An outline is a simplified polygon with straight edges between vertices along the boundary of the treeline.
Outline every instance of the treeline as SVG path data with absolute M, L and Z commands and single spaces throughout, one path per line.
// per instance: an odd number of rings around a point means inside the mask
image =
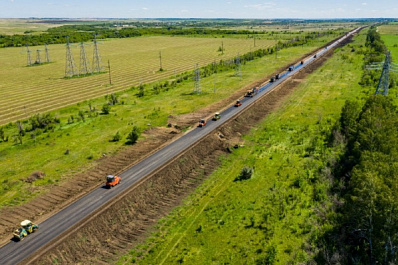
M 216 35 L 220 36 L 229 35 L 243 35 L 264 34 L 264 32 L 260 32 L 247 30 L 227 30 L 211 28 L 201 28 L 197 27 L 187 28 L 173 25 L 158 27 L 137 27 L 139 26 L 126 27 L 119 29 L 110 24 L 101 24 L 97 25 L 67 25 L 48 29 L 46 33 L 32 35 L 28 34 L 22 35 L 0 35 L 0 47 L 22 47 L 27 45 L 34 46 L 48 44 L 65 44 L 68 36 L 71 43 L 84 42 L 93 40 L 95 34 L 98 39 L 115 38 L 128 38 L 149 35 L 166 35 L 173 36 L 196 35 L 206 36 L 207 35 Z M 308 35 L 319 35 L 320 33 L 316 32 L 312 32 Z M 335 32 L 331 30 L 329 30 L 328 34 Z
M 390 96 L 372 95 L 363 103 L 356 101 L 347 101 L 342 111 L 340 121 L 336 124 L 333 134 L 332 141 L 344 144 L 346 150 L 335 167 L 333 188 L 331 192 L 331 199 L 334 203 L 334 212 L 329 213 L 327 220 L 323 227 L 325 234 L 318 241 L 319 246 L 318 263 L 323 264 L 397 264 L 398 252 L 398 132 L 398 111 Z M 367 54 L 374 54 L 375 58 L 384 54 L 385 48 L 375 28 L 371 28 L 368 33 L 366 43 L 368 50 Z M 366 70 L 363 74 L 367 80 L 369 74 Z M 370 60 L 365 60 L 366 65 Z M 373 86 L 375 80 L 371 80 Z
M 26 45 L 33 46 L 48 44 L 64 44 L 68 35 L 71 42 L 84 42 L 93 40 L 95 34 L 99 39 L 112 38 L 127 38 L 148 35 L 200 35 L 223 35 L 246 34 L 258 34 L 256 32 L 245 30 L 226 30 L 202 28 L 191 28 L 163 27 L 158 28 L 154 27 L 137 28 L 133 27 L 128 27 L 120 29 L 109 27 L 111 26 L 85 25 L 68 25 L 49 29 L 45 33 L 34 35 L 27 34 L 23 35 L 0 35 L 0 47 L 21 47 Z
M 336 214 L 330 214 L 334 228 L 328 232 L 322 241 L 323 245 L 319 263 L 336 264 L 396 264 L 398 256 L 398 165 L 398 110 L 389 97 L 378 95 L 370 97 L 363 106 L 354 101 L 348 101 L 343 109 L 338 127 L 335 133 L 337 139 L 345 139 L 347 144 L 345 153 L 340 161 L 340 166 L 337 170 L 334 189 L 334 199 L 336 203 Z

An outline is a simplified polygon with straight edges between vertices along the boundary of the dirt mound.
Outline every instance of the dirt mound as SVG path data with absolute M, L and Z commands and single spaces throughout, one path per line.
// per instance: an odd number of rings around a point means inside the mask
M 34 172 L 33 172 L 30 176 L 25 179 L 25 182 L 32 183 L 38 179 L 43 179 L 45 177 L 45 173 L 41 171 L 36 171 Z
M 119 200 L 109 205 L 107 209 L 97 214 L 83 224 L 74 232 L 64 236 L 51 244 L 51 246 L 36 253 L 37 259 L 31 261 L 35 264 L 51 263 L 55 260 L 63 264 L 75 264 L 81 262 L 93 264 L 108 264 L 111 260 L 116 258 L 141 241 L 145 237 L 148 230 L 158 219 L 166 214 L 207 177 L 219 164 L 218 156 L 225 154 L 230 144 L 238 139 L 240 135 L 246 133 L 268 114 L 279 106 L 285 96 L 291 92 L 305 77 L 330 57 L 334 53 L 330 52 L 327 56 L 318 59 L 316 63 L 307 67 L 292 79 L 287 81 L 234 119 L 224 125 L 214 133 L 204 138 L 183 154 L 173 160 L 169 165 L 143 181 Z M 103 228 L 108 226 L 110 222 L 118 228 L 109 233 Z

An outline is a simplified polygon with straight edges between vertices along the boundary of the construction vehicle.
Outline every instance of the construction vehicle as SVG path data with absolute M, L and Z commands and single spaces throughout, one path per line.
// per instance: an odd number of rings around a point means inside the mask
M 288 70 L 289 72 L 290 70 L 290 72 L 294 70 L 294 66 L 290 66 Z
M 30 221 L 29 220 L 25 220 L 21 222 L 21 225 L 23 229 L 27 231 L 28 234 L 30 234 L 34 232 L 38 229 L 38 225 L 34 224 Z
M 22 240 L 29 234 L 33 233 L 38 229 L 38 225 L 34 224 L 30 221 L 29 220 L 25 220 L 21 222 L 21 228 L 16 229 L 13 234 L 15 240 L 21 241 Z
M 317 58 L 317 54 L 315 54 L 313 58 Z
M 237 100 L 234 106 L 237 107 L 241 106 L 242 104 L 241 100 Z
M 304 63 L 304 61 L 301 61 L 301 65 L 305 64 Z
M 14 240 L 18 241 L 22 241 L 28 234 L 26 230 L 22 228 L 19 228 L 14 231 L 13 236 Z
M 212 119 L 215 121 L 220 119 L 221 117 L 220 113 L 216 112 L 218 113 L 215 113 Z
M 280 74 L 276 74 L 275 77 L 276 80 L 280 79 Z
M 198 127 L 202 127 L 206 125 L 206 120 L 205 119 L 201 119 L 199 122 L 199 123 Z
M 121 177 L 117 176 L 109 175 L 106 178 L 106 186 L 107 188 L 111 188 L 121 183 Z
M 258 91 L 256 88 L 252 88 L 250 91 L 249 89 L 245 95 L 245 97 L 252 97 L 256 95 Z
M 273 77 L 271 77 L 270 81 L 272 84 L 275 80 L 275 78 Z

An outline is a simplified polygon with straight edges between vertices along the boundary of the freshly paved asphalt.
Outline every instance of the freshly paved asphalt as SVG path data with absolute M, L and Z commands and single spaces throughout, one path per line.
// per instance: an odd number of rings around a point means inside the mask
M 75 225 L 79 222 L 105 205 L 117 195 L 135 185 L 138 181 L 161 167 L 202 138 L 246 108 L 252 103 L 305 66 L 311 64 L 315 59 L 312 57 L 306 60 L 303 65 L 295 65 L 293 72 L 286 71 L 280 74 L 280 79 L 272 83 L 268 83 L 259 89 L 259 93 L 251 98 L 241 98 L 242 106 L 236 108 L 232 105 L 221 113 L 221 119 L 217 121 L 209 120 L 206 126 L 194 129 L 177 140 L 168 145 L 132 167 L 121 174 L 122 180 L 121 184 L 109 190 L 103 187 L 99 187 L 62 210 L 43 222 L 39 224 L 39 230 L 33 234 L 30 235 L 20 242 L 11 241 L 0 249 L 0 264 L 17 264 L 25 259 L 56 238 L 60 234 Z M 317 53 L 318 58 L 348 36 L 345 36 Z M 358 30 L 358 29 L 348 34 L 350 35 Z

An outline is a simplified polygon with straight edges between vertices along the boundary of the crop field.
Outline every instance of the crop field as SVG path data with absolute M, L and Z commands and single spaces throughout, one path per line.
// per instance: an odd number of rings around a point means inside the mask
M 186 200 L 184 205 L 174 210 L 172 214 L 160 221 L 152 237 L 127 255 L 120 259 L 119 264 L 172 264 L 177 263 L 200 264 L 315 264 L 313 256 L 317 250 L 313 247 L 319 238 L 323 218 L 330 210 L 330 203 L 327 199 L 330 172 L 328 167 L 342 150 L 337 144 L 332 147 L 327 147 L 327 135 L 339 118 L 342 107 L 347 99 L 361 98 L 363 92 L 358 83 L 362 74 L 362 58 L 360 45 L 365 44 L 365 35 L 361 34 L 352 45 L 357 52 L 352 52 L 352 47 L 345 47 L 337 50 L 332 58 L 300 84 L 284 101 L 279 109 L 271 114 L 248 135 L 244 137 L 245 146 L 234 151 L 197 191 Z M 255 169 L 250 179 L 236 180 L 244 166 Z
M 147 83 L 164 79 L 175 74 L 194 69 L 195 65 L 204 66 L 214 61 L 233 57 L 250 51 L 253 47 L 253 39 L 248 39 L 161 37 L 141 37 L 143 38 L 121 39 L 105 41 L 98 46 L 102 57 L 103 66 L 107 67 L 108 59 L 111 66 L 112 85 L 110 87 L 108 74 L 100 74 L 82 78 L 64 79 L 66 50 L 64 45 L 49 45 L 51 63 L 37 66 L 27 67 L 26 48 L 5 48 L 0 50 L 0 124 L 29 116 L 36 113 L 55 109 L 81 101 L 97 97 L 112 92 L 123 90 L 140 83 Z M 263 48 L 270 47 L 276 43 L 271 40 L 258 40 L 255 48 Z M 79 47 L 72 47 L 76 67 L 79 68 Z M 91 63 L 93 46 L 84 46 Z M 36 59 L 36 50 L 44 47 L 32 47 L 32 61 Z M 159 72 L 159 52 L 161 52 L 163 72 Z M 222 41 L 225 50 L 224 55 L 217 51 Z M 45 51 L 41 50 L 41 59 L 44 60 Z
M 46 31 L 48 28 L 61 26 L 63 24 L 38 23 L 37 23 L 31 20 L 25 19 L 1 19 L 0 17 L 0 35 L 5 35 L 22 34 L 26 31 L 37 33 Z
M 390 24 L 386 25 L 383 25 L 378 27 L 379 32 L 383 35 L 390 34 L 398 35 L 398 24 Z
M 190 80 L 186 81 L 167 91 L 164 91 L 157 95 L 152 93 L 140 98 L 136 96 L 137 90 L 127 90 L 120 94 L 120 100 L 125 103 L 112 106 L 111 115 L 100 115 L 88 118 L 88 102 L 84 102 L 60 109 L 51 113 L 61 119 L 59 125 L 51 132 L 35 132 L 25 136 L 21 145 L 14 143 L 12 136 L 16 134 L 16 126 L 6 127 L 5 134 L 10 137 L 10 141 L 0 143 L 0 167 L 7 169 L 0 172 L 0 183 L 4 184 L 0 188 L 0 206 L 19 204 L 44 191 L 42 187 L 67 179 L 86 168 L 91 167 L 96 164 L 96 160 L 105 154 L 111 155 L 124 146 L 126 136 L 132 128 L 132 123 L 145 130 L 149 126 L 166 126 L 169 115 L 176 116 L 197 111 L 202 108 L 226 98 L 244 86 L 270 75 L 280 67 L 298 59 L 330 40 L 334 36 L 326 36 L 319 41 L 300 47 L 293 47 L 281 50 L 276 58 L 275 53 L 242 65 L 242 78 L 234 76 L 234 70 L 218 73 L 216 81 L 214 76 L 210 76 L 201 80 L 201 86 L 203 93 L 199 95 L 192 94 L 194 83 Z M 46 172 L 46 179 L 38 180 L 32 185 L 21 181 L 37 170 Z M 175 47 L 175 40 L 182 40 L 178 38 L 155 38 L 133 39 L 127 41 L 147 41 L 148 45 L 154 40 L 169 40 L 171 46 Z M 181 38 L 188 42 L 181 47 L 181 51 L 187 50 L 188 43 L 203 41 L 207 42 L 212 39 Z M 101 97 L 90 102 L 98 111 L 106 101 Z M 158 54 L 156 50 L 147 51 L 144 46 L 140 47 L 143 54 L 154 53 L 153 63 L 156 64 Z M 118 142 L 109 142 L 118 131 L 123 138 Z M 85 122 L 77 118 L 80 110 L 86 117 Z M 60 82 L 76 81 L 81 82 L 86 79 L 75 79 L 67 80 L 61 79 Z M 98 75 L 91 78 L 102 78 L 107 82 L 107 76 Z M 76 119 L 70 124 L 67 118 L 73 115 Z M 156 66 L 146 67 L 156 72 Z M 104 93 L 109 89 L 114 87 L 104 86 Z M 67 96 L 63 95 L 59 100 L 68 100 Z M 170 71 L 167 64 L 163 64 L 166 71 Z M 214 93 L 214 84 L 215 80 L 217 85 L 216 93 Z M 235 40 L 239 43 L 247 43 L 243 40 Z M 70 154 L 65 156 L 65 150 L 69 150 Z M 42 67 L 48 67 L 54 64 L 49 64 Z M 118 55 L 120 59 L 124 55 Z M 123 65 L 129 64 L 125 61 Z M 29 127 L 28 123 L 23 125 Z M 31 67 L 35 69 L 41 67 Z M 69 97 L 74 94 L 69 93 Z M 164 51 L 163 55 L 167 57 Z

